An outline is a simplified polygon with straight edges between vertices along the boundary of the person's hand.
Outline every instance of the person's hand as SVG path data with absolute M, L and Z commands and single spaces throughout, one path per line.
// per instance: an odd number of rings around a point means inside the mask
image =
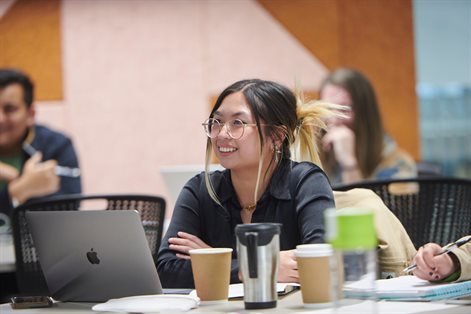
M 349 168 L 353 167 L 357 165 L 357 161 L 355 155 L 355 136 L 352 130 L 346 126 L 342 125 L 338 125 L 334 126 L 330 126 L 327 132 L 322 139 L 322 146 L 323 150 L 327 152 L 332 149 L 336 160 L 341 166 L 345 168 Z
M 179 231 L 177 234 L 178 237 L 173 237 L 168 240 L 169 244 L 169 248 L 173 250 L 179 252 L 175 254 L 178 258 L 185 259 L 189 260 L 190 258 L 189 251 L 193 249 L 210 248 L 207 244 L 200 239 L 198 237 L 188 233 Z
M 53 193 L 59 190 L 60 186 L 60 178 L 56 175 L 55 170 L 57 163 L 55 160 L 49 160 L 41 163 L 42 153 L 37 153 L 25 162 L 21 176 L 11 182 L 9 188 L 10 196 L 21 204 L 31 198 L 43 196 Z
M 437 244 L 433 243 L 429 243 L 419 248 L 417 253 L 413 260 L 417 267 L 413 272 L 414 275 L 422 279 L 432 281 L 440 280 L 449 276 L 457 270 L 458 266 L 454 264 L 453 260 L 449 254 L 444 254 L 438 255 L 443 249 Z
M 0 163 L 0 181 L 7 182 L 7 183 L 10 182 L 15 179 L 19 176 L 19 173 L 17 169 L 5 163 L 1 162 Z
M 286 251 L 280 251 L 280 261 L 278 275 L 278 279 L 277 277 L 278 282 L 299 282 L 299 276 L 296 258 L 295 254 L 295 250 L 290 250 Z

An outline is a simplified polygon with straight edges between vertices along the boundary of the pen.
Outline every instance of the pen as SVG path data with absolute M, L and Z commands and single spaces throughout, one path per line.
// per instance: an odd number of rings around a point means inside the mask
M 57 166 L 56 165 L 55 170 L 56 175 L 64 177 L 70 177 L 75 178 L 80 176 L 81 172 L 79 168 L 74 168 L 63 166 Z M 24 142 L 22 146 L 23 149 L 27 154 L 31 156 L 38 152 L 33 146 L 28 143 Z
M 460 238 L 459 240 L 458 240 L 443 247 L 442 248 L 442 249 L 436 256 L 442 255 L 451 252 L 455 249 L 471 241 L 471 235 Z M 416 264 L 413 264 L 404 269 L 403 272 L 410 272 L 418 267 L 417 266 Z

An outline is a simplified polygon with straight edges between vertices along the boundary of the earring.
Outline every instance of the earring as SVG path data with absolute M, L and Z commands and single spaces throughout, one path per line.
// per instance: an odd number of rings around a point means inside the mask
M 281 152 L 281 151 L 279 147 L 280 146 L 274 145 L 274 150 L 273 148 L 274 152 L 275 162 L 277 162 L 280 160 Z

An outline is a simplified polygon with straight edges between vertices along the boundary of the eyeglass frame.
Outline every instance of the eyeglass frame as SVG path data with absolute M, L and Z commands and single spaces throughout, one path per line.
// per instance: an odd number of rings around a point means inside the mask
M 246 123 L 244 122 L 240 119 L 233 119 L 229 121 L 227 121 L 223 123 L 219 122 L 218 119 L 214 118 L 209 118 L 202 123 L 203 128 L 205 133 L 208 137 L 208 138 L 212 139 L 216 138 L 220 134 L 224 127 L 226 127 L 226 132 L 232 139 L 237 140 L 243 137 L 245 130 L 246 127 L 268 126 L 270 126 L 270 124 L 266 124 Z M 242 132 L 240 136 L 236 138 L 232 135 L 231 128 L 230 126 L 226 126 L 228 122 L 232 122 L 234 121 L 240 121 L 242 124 Z M 206 130 L 209 125 L 209 120 L 213 120 L 221 127 L 218 133 L 213 137 L 210 136 Z

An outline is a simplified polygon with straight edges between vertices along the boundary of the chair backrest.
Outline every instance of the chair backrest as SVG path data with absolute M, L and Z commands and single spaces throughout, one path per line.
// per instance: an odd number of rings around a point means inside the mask
M 146 237 L 155 261 L 156 259 L 162 236 L 165 213 L 165 200 L 159 196 L 137 195 L 69 195 L 65 196 L 59 196 L 39 201 L 27 203 L 18 207 L 13 211 L 12 218 L 12 224 L 15 248 L 16 264 L 16 273 L 18 288 L 22 294 L 48 294 L 48 289 L 44 279 L 29 229 L 27 222 L 25 213 L 28 211 L 62 211 L 83 209 L 82 205 L 86 202 L 91 202 L 100 208 L 92 208 L 92 209 L 115 210 L 135 210 L 139 212 Z
M 445 177 L 425 177 L 423 178 L 397 179 L 358 182 L 353 184 L 332 186 L 334 190 L 345 191 L 355 188 L 364 188 L 372 190 L 381 197 L 386 206 L 398 217 L 408 233 L 415 247 L 418 247 L 430 241 L 444 245 L 470 233 L 471 227 L 471 180 Z

